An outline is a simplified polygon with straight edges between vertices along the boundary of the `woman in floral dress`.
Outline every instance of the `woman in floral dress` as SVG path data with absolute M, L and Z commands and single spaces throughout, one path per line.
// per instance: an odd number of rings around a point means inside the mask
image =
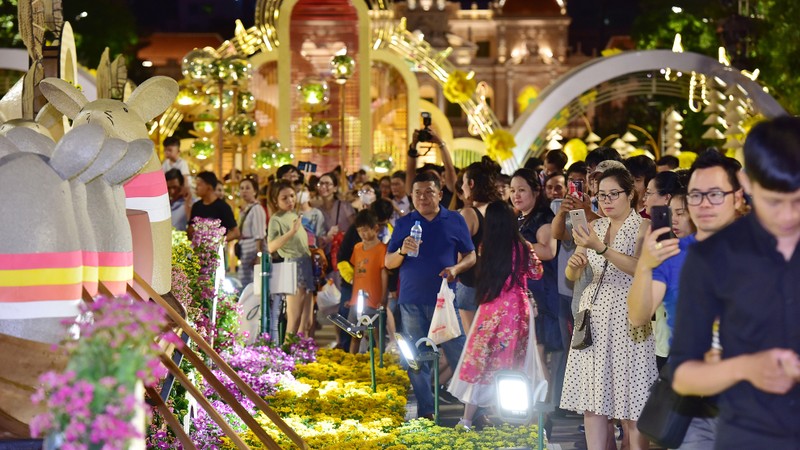
M 542 275 L 542 266 L 536 255 L 519 233 L 517 221 L 510 206 L 501 200 L 489 204 L 486 213 L 484 236 L 478 273 L 476 298 L 479 306 L 460 360 L 448 390 L 465 404 L 464 415 L 457 426 L 469 428 L 477 408 L 493 405 L 495 400 L 494 375 L 498 370 L 518 370 L 526 372 L 535 382 L 544 377 L 536 348 L 532 309 L 525 290 L 528 277 L 539 279 Z

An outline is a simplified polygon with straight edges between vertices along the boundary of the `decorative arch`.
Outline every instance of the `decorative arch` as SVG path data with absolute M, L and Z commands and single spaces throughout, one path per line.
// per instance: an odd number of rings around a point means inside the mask
M 534 106 L 526 111 L 512 126 L 511 133 L 515 136 L 516 146 L 513 151 L 514 155 L 511 161 L 515 168 L 520 166 L 527 156 L 530 148 L 546 131 L 547 123 L 564 108 L 578 95 L 598 85 L 618 77 L 644 71 L 653 71 L 668 67 L 675 71 L 702 73 L 710 77 L 717 77 L 728 84 L 738 84 L 753 102 L 754 108 L 768 118 L 786 114 L 785 109 L 757 83 L 744 75 L 735 68 L 723 65 L 716 60 L 707 56 L 695 53 L 677 53 L 670 50 L 652 50 L 644 51 L 626 52 L 609 57 L 593 59 L 572 70 L 541 92 Z
M 371 44 L 371 36 L 369 12 L 366 2 L 362 1 L 354 1 L 350 3 L 356 11 L 358 27 L 358 52 L 356 56 L 356 68 L 359 80 L 359 118 L 361 125 L 361 130 L 359 140 L 361 161 L 366 161 L 370 159 L 372 133 L 369 119 L 370 107 L 370 67 L 369 60 Z M 290 23 L 294 6 L 302 0 L 285 0 L 280 3 L 277 17 L 283 18 L 276 23 L 278 39 L 282 44 L 277 46 L 278 74 L 278 85 L 284 87 L 279 93 L 279 109 L 290 116 L 291 97 L 293 90 L 288 88 L 291 84 L 291 70 Z M 287 117 L 279 121 L 279 141 L 287 145 L 292 142 L 291 135 L 291 119 Z
M 407 127 L 407 135 L 411 136 L 415 128 L 413 118 L 418 117 L 420 105 L 415 99 L 420 98 L 421 90 L 416 77 L 409 69 L 405 61 L 395 53 L 381 49 L 375 50 L 373 48 L 370 52 L 370 60 L 384 63 L 396 69 L 401 76 L 406 85 L 408 102 L 407 107 L 408 114 Z
M 487 154 L 485 142 L 479 139 L 467 137 L 454 139 L 452 144 L 453 152 L 454 164 L 456 167 L 463 168 L 472 163 L 480 160 L 483 156 Z

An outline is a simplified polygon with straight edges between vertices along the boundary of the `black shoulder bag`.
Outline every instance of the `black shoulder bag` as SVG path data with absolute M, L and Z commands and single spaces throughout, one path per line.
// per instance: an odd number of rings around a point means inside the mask
M 669 363 L 662 368 L 659 376 L 650 389 L 650 394 L 637 422 L 637 427 L 642 434 L 660 447 L 669 448 L 677 448 L 681 446 L 691 421 L 693 417 L 716 417 L 716 407 L 710 397 L 684 396 L 677 393 L 672 389 L 673 369 Z
M 597 299 L 608 264 L 608 260 L 606 259 L 604 266 L 589 308 L 583 310 L 579 312 L 575 319 L 573 336 L 571 343 L 571 348 L 577 350 L 582 350 L 591 346 L 593 342 L 590 323 L 591 309 Z

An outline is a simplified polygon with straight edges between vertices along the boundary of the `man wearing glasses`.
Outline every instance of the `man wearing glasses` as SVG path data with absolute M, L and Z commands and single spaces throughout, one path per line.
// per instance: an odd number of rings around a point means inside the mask
M 671 230 L 667 227 L 653 230 L 646 235 L 627 300 L 629 321 L 635 326 L 642 326 L 649 322 L 659 306 L 663 304 L 667 314 L 667 325 L 670 330 L 674 330 L 681 272 L 689 247 L 708 238 L 734 221 L 743 201 L 743 193 L 736 175 L 741 167 L 737 160 L 723 156 L 713 149 L 699 155 L 691 169 L 687 198 L 689 213 L 697 228 L 697 233 L 680 239 L 657 240 Z M 712 412 L 702 409 L 706 405 L 698 402 L 697 415 L 692 421 L 679 450 L 703 450 L 713 448 L 717 420 L 710 416 Z
M 800 449 L 800 388 L 796 385 L 800 379 L 800 255 L 797 249 L 800 238 L 800 118 L 784 117 L 757 124 L 750 132 L 744 146 L 745 170 L 738 175 L 742 186 L 752 196 L 754 212 L 693 246 L 688 252 L 681 278 L 681 285 L 677 307 L 677 320 L 670 362 L 675 368 L 673 387 L 679 394 L 709 396 L 719 394 L 719 418 L 715 449 Z M 740 198 L 741 193 L 730 186 L 705 187 L 695 191 L 696 185 L 690 184 L 689 200 L 691 208 L 700 208 L 698 227 L 712 224 L 719 220 L 707 205 L 709 201 L 726 203 Z M 712 324 L 718 316 L 722 359 L 706 362 L 703 357 L 712 342 Z
M 446 277 L 454 289 L 456 276 L 473 266 L 477 259 L 469 230 L 463 217 L 459 214 L 440 206 L 442 192 L 439 178 L 427 172 L 416 174 L 412 186 L 412 199 L 415 210 L 397 220 L 385 257 L 385 267 L 391 270 L 399 267 L 400 286 L 398 303 L 400 311 L 403 333 L 412 343 L 428 335 L 442 277 Z M 418 401 L 418 416 L 432 418 L 434 410 L 434 400 L 431 388 L 431 368 L 425 363 L 417 373 L 409 369 L 409 377 Z M 440 345 L 451 368 L 456 368 L 466 340 L 462 329 L 461 335 Z M 409 234 L 416 221 L 420 222 L 422 229 L 422 237 L 419 245 Z M 418 251 L 417 258 L 408 255 Z

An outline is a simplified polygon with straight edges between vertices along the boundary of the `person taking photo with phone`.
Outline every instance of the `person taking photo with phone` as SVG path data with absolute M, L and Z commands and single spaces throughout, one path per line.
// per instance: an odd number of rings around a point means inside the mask
M 688 197 L 691 212 L 695 211 L 698 230 L 715 227 L 716 232 L 698 242 L 689 248 L 683 266 L 678 297 L 674 338 L 668 364 L 675 369 L 672 387 L 680 395 L 718 396 L 719 413 L 715 446 L 717 450 L 800 448 L 798 425 L 800 421 L 800 326 L 800 251 L 800 118 L 781 117 L 756 124 L 749 132 L 744 145 L 744 171 L 738 172 L 738 181 L 752 199 L 753 212 L 724 228 L 718 207 L 741 201 L 743 194 L 733 184 L 701 185 L 691 178 Z M 704 357 L 712 343 L 712 325 L 718 317 L 722 358 L 707 362 Z
M 697 228 L 697 233 L 685 235 L 686 227 L 675 228 L 675 224 L 657 224 L 659 206 L 652 205 L 655 201 L 650 197 L 664 198 L 668 183 L 661 184 L 669 172 L 660 172 L 648 186 L 650 211 L 656 213 L 656 217 L 652 217 L 653 225 L 647 233 L 632 285 L 627 299 L 629 319 L 632 325 L 639 326 L 649 322 L 652 315 L 662 308 L 666 313 L 666 324 L 671 339 L 675 324 L 677 303 L 680 284 L 680 274 L 684 264 L 688 248 L 698 242 L 706 239 L 733 222 L 737 216 L 737 210 L 743 201 L 743 193 L 736 174 L 742 166 L 734 159 L 725 157 L 715 150 L 707 150 L 698 156 L 692 166 L 684 206 L 680 193 L 670 195 L 669 204 L 672 217 L 682 215 L 682 208 L 688 208 L 689 214 Z M 713 449 L 716 424 L 714 417 L 697 417 L 692 420 L 680 450 Z M 670 231 L 674 232 L 675 237 L 670 237 Z M 666 357 L 660 363 L 666 363 Z
M 578 248 L 569 260 L 566 274 L 568 279 L 577 281 L 586 267 L 591 267 L 593 279 L 583 293 L 576 323 L 581 322 L 590 326 L 591 341 L 574 342 L 569 353 L 561 400 L 561 408 L 573 411 L 583 411 L 588 450 L 605 450 L 609 435 L 608 418 L 620 419 L 632 450 L 648 449 L 648 441 L 635 426 L 647 398 L 648 389 L 657 377 L 652 330 L 648 321 L 644 326 L 632 327 L 628 322 L 626 300 L 649 221 L 641 217 L 634 209 L 637 204 L 633 178 L 625 167 L 606 169 L 599 178 L 597 196 L 604 217 L 589 223 L 588 230 L 574 224 L 573 236 Z M 578 331 L 585 328 L 576 325 L 574 336 L 580 339 Z

